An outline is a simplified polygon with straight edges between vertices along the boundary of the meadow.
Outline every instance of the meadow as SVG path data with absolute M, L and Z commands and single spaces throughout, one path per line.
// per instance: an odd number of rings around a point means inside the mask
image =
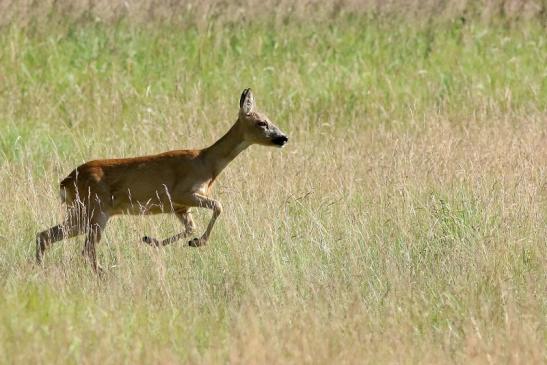
M 0 25 L 0 350 L 0 363 L 150 364 L 193 363 L 276 364 L 483 363 L 541 364 L 547 360 L 547 275 L 547 45 L 545 11 L 530 17 L 470 14 L 422 18 L 367 11 L 326 11 L 316 18 L 299 9 L 270 16 L 267 5 L 263 14 L 247 17 L 215 7 L 206 16 L 193 16 L 189 8 L 170 20 L 145 19 L 54 16 L 22 19 L 27 7 Z M 97 252 L 106 274 L 97 278 L 81 256 L 83 237 L 60 242 L 47 252 L 43 267 L 34 264 L 35 233 L 63 220 L 58 184 L 75 166 L 91 159 L 145 155 L 176 149 L 206 147 L 221 137 L 236 119 L 240 92 L 251 86 L 259 108 L 291 138 L 283 150 L 254 146 L 237 158 L 219 177 L 212 194 L 225 206 L 207 247 L 195 249 L 180 243 L 155 250 L 139 241 L 145 233 L 162 239 L 181 230 L 173 215 L 111 219 Z M 205 228 L 210 212 L 196 210 L 199 232 Z

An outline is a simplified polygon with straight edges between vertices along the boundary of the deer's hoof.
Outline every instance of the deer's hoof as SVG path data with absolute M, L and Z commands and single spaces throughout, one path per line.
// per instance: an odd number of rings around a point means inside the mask
M 197 247 L 204 246 L 206 242 L 205 240 L 198 238 L 194 238 L 188 242 L 188 245 L 191 247 Z
M 142 239 L 143 242 L 149 245 L 157 247 L 158 245 L 159 247 L 159 242 L 154 238 L 148 236 L 144 236 Z

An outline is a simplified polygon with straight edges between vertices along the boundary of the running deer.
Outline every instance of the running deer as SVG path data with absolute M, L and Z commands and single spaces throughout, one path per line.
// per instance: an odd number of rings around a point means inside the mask
M 86 234 L 83 253 L 89 260 L 93 270 L 98 271 L 95 245 L 100 241 L 102 232 L 111 217 L 122 214 L 136 215 L 145 214 L 174 213 L 185 228 L 181 233 L 160 241 L 146 236 L 142 239 L 145 243 L 155 246 L 164 246 L 191 235 L 195 227 L 190 211 L 193 207 L 210 209 L 213 213 L 205 232 L 198 238 L 194 238 L 188 242 L 189 246 L 196 247 L 206 245 L 214 225 L 222 210 L 222 206 L 220 202 L 209 197 L 210 190 L 219 174 L 235 157 L 252 144 L 283 147 L 289 138 L 263 114 L 256 110 L 254 97 L 250 89 L 244 89 L 240 99 L 240 107 L 238 119 L 226 134 L 210 147 L 199 150 L 176 150 L 155 155 L 131 158 L 98 160 L 88 162 L 76 168 L 60 183 L 60 192 L 62 200 L 67 206 L 67 215 L 64 222 L 37 234 L 36 243 L 36 261 L 41 264 L 46 248 L 55 242 L 82 234 Z

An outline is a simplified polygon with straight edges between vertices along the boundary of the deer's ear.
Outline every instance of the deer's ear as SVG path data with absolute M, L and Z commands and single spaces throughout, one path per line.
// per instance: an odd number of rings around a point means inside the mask
M 250 88 L 246 88 L 243 92 L 240 98 L 240 110 L 245 114 L 250 114 L 255 108 L 255 101 L 254 97 Z

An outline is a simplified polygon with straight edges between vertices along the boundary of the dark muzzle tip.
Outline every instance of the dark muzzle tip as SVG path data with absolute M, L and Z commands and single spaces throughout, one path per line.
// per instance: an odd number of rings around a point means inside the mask
M 278 136 L 280 137 L 275 137 L 272 141 L 275 145 L 280 146 L 281 146 L 285 145 L 288 141 L 288 137 L 286 136 Z

